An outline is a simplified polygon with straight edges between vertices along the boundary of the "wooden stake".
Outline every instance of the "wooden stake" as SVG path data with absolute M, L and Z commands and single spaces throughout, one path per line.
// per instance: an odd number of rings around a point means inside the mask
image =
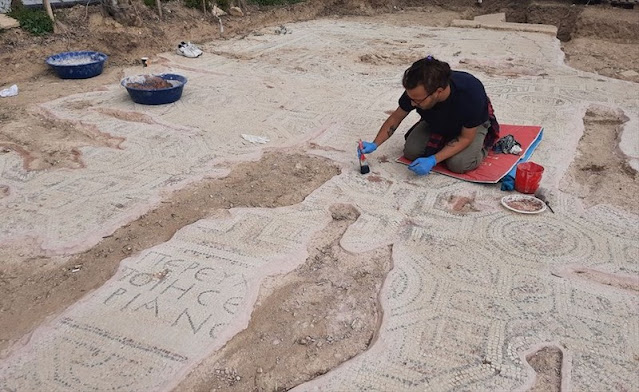
M 161 20 L 163 16 L 162 12 L 162 9 L 161 0 L 156 0 L 156 4 L 158 11 L 158 13 Z
M 50 2 L 50 0 L 43 0 L 43 4 L 48 15 L 52 22 L 55 22 L 55 19 Z

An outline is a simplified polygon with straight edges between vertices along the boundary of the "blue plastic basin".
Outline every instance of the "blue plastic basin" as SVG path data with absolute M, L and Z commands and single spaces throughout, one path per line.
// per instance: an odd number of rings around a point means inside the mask
M 187 78 L 181 75 L 175 74 L 158 74 L 156 75 L 143 75 L 133 76 L 125 78 L 121 81 L 121 85 L 125 87 L 133 101 L 140 104 L 151 105 L 157 105 L 171 103 L 180 99 L 183 91 L 184 86 L 187 82 Z M 172 87 L 157 89 L 144 89 L 128 86 L 132 83 L 143 83 L 145 78 L 151 76 L 156 76 L 168 81 L 173 85 Z
M 51 56 L 46 59 L 46 63 L 54 69 L 59 77 L 63 79 L 84 79 L 93 77 L 102 73 L 104 64 L 108 57 L 103 53 L 92 51 L 75 51 L 71 52 L 65 52 L 56 54 Z

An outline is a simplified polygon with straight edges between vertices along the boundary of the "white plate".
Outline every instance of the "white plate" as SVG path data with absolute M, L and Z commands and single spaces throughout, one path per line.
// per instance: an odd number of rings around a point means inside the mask
M 535 214 L 540 213 L 546 210 L 546 204 L 542 201 L 534 196 L 519 194 L 511 194 L 513 195 L 504 196 L 501 200 L 501 204 L 508 209 L 519 213 L 528 214 Z M 521 202 L 519 201 L 528 202 L 533 202 L 538 203 L 542 206 L 540 208 L 533 211 L 529 211 L 518 208 L 514 206 L 509 205 L 509 203 L 516 202 Z

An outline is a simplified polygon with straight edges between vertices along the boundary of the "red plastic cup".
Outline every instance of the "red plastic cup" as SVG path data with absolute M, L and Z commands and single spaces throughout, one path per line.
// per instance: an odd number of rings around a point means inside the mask
M 524 162 L 517 165 L 515 180 L 515 188 L 518 192 L 526 194 L 531 194 L 535 193 L 539 186 L 544 169 L 544 167 L 533 162 Z

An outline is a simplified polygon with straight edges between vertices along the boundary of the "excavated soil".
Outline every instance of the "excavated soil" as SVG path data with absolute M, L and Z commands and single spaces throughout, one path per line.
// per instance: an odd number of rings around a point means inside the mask
M 544 347 L 544 348 L 527 357 L 527 360 L 536 373 L 536 377 L 535 382 L 529 392 L 561 392 L 561 369 L 563 356 L 561 350 L 555 347 Z
M 173 85 L 167 81 L 159 77 L 152 76 L 145 79 L 144 83 L 128 83 L 126 86 L 130 88 L 145 90 L 155 90 L 160 89 L 171 88 Z
M 23 157 L 25 170 L 40 170 L 58 168 L 83 168 L 84 164 L 81 158 L 80 148 L 87 146 L 118 148 L 124 139 L 101 132 L 97 127 L 57 119 L 45 111 L 40 109 L 29 110 L 18 106 L 14 111 L 5 113 L 2 122 L 6 121 L 0 130 L 0 147 L 3 154 L 13 150 Z
M 566 55 L 566 61 L 570 66 L 582 70 L 597 73 L 606 76 L 639 83 L 639 38 L 636 33 L 639 29 L 639 10 L 627 10 L 615 8 L 593 7 L 584 10 L 576 21 L 571 41 L 562 43 L 562 48 Z
M 585 131 L 578 144 L 578 154 L 568 170 L 566 180 L 560 188 L 564 191 L 573 194 L 583 199 L 587 205 L 606 204 L 611 204 L 635 214 L 639 207 L 639 199 L 636 195 L 639 191 L 638 173 L 630 166 L 618 147 L 620 134 L 623 124 L 628 120 L 623 113 L 604 107 L 591 107 L 587 112 L 584 118 Z

